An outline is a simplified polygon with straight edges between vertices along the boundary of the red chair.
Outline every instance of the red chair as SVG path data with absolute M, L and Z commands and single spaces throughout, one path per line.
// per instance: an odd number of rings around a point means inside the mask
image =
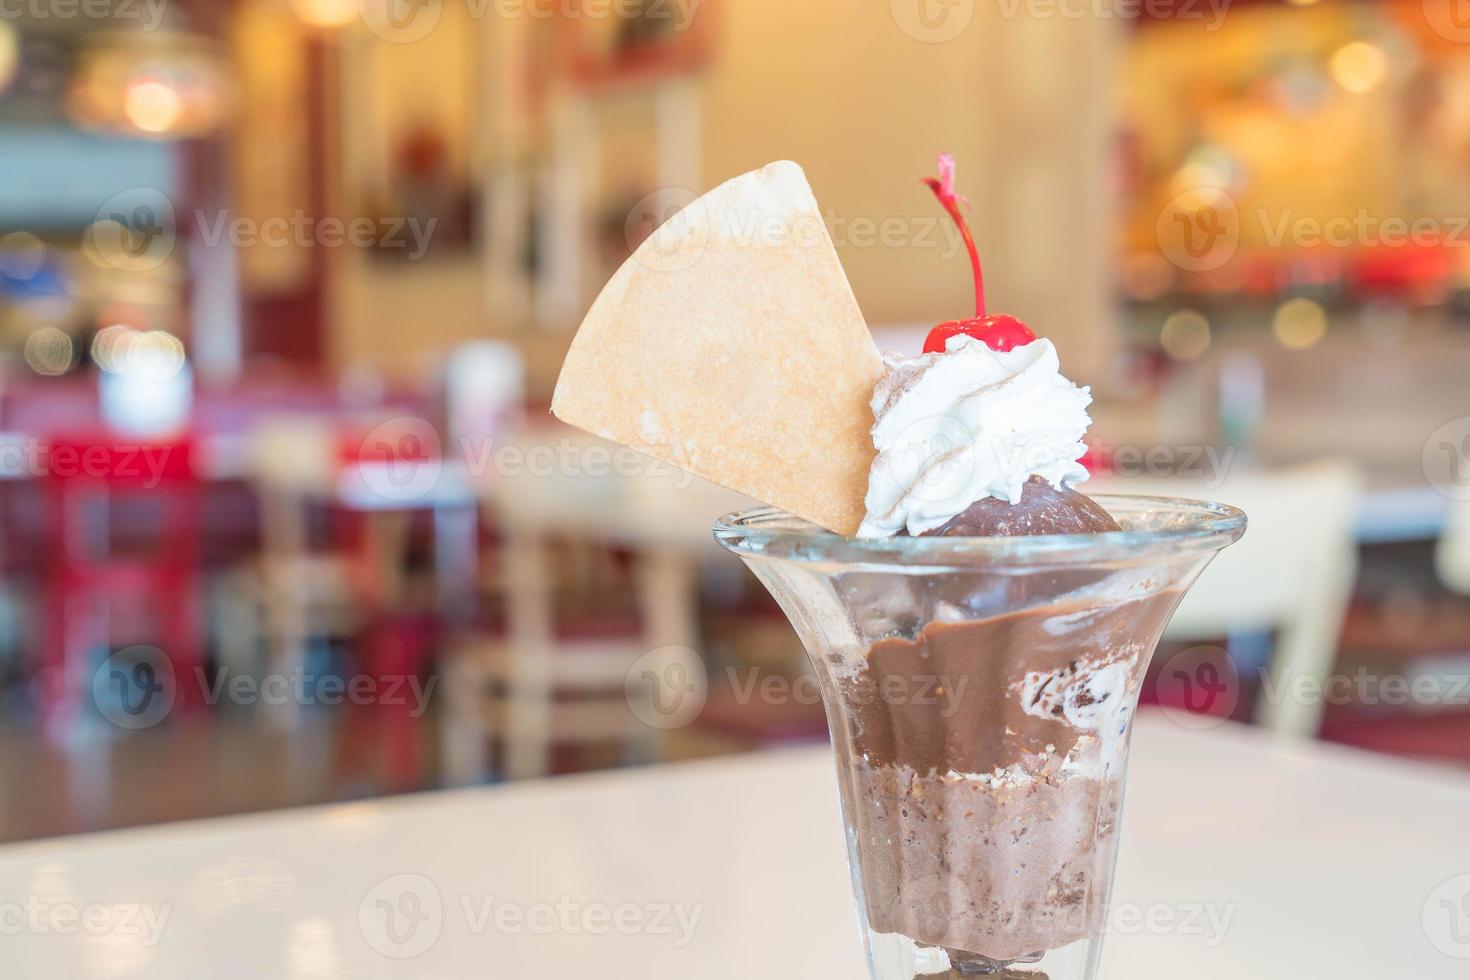
M 350 771 L 362 768 L 374 747 L 384 749 L 384 774 L 394 789 L 416 789 L 422 784 L 420 725 L 407 681 L 425 679 L 431 671 L 441 627 L 438 616 L 394 608 L 393 600 L 404 592 L 403 566 L 416 512 L 434 513 L 433 487 L 443 463 L 439 438 L 427 422 L 409 417 L 367 429 L 349 427 L 338 433 L 336 498 L 334 502 L 332 528 L 337 551 L 352 556 L 353 580 L 364 617 L 353 647 L 358 672 L 373 681 L 376 696 L 372 703 L 351 705 L 340 765 Z
M 151 606 L 155 623 L 145 638 L 159 644 L 172 670 L 174 709 L 196 707 L 203 703 L 198 671 L 203 665 L 200 616 L 201 586 L 200 545 L 202 488 L 194 468 L 193 440 L 130 443 L 111 433 L 50 439 L 44 476 L 48 489 L 46 614 L 40 682 L 40 707 L 44 728 L 53 736 L 64 736 L 74 719 L 79 696 L 90 682 L 89 654 L 94 647 L 113 644 L 115 610 L 134 615 Z M 131 520 L 152 507 L 156 526 L 145 534 Z M 121 536 L 112 527 L 117 511 L 127 519 Z M 115 548 L 119 536 L 127 539 L 128 549 Z
M 1324 740 L 1398 756 L 1470 766 L 1470 710 L 1443 710 L 1430 714 L 1403 713 L 1379 718 L 1360 716 L 1354 717 L 1352 712 L 1338 711 L 1329 716 L 1323 727 L 1322 736 Z

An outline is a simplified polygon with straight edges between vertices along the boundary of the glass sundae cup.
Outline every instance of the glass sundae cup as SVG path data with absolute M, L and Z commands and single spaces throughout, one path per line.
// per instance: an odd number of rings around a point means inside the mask
M 1245 515 L 1224 505 L 1177 499 L 1099 496 L 1123 530 L 1099 534 L 977 538 L 937 537 L 845 538 L 769 507 L 726 517 L 714 527 L 718 542 L 741 557 L 780 603 L 816 667 L 832 737 L 854 888 L 873 980 L 974 976 L 1090 980 L 1096 973 L 1115 860 L 1131 724 L 1148 661 L 1178 601 L 1212 557 L 1244 532 Z

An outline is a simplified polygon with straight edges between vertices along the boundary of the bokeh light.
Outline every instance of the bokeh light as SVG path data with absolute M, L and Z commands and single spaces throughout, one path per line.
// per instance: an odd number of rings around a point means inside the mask
M 181 340 L 164 330 L 138 331 L 124 324 L 115 324 L 100 331 L 94 339 L 91 351 L 92 358 L 102 370 L 138 378 L 160 380 L 175 376 L 183 367 L 186 360 L 185 348 Z
M 1192 310 L 1182 310 L 1169 315 L 1161 330 L 1160 343 L 1166 354 L 1172 358 L 1183 361 L 1194 361 L 1204 354 L 1211 344 L 1211 329 L 1208 319 L 1199 312 Z
M 1344 45 L 1332 54 L 1330 61 L 1330 67 L 1333 78 L 1346 91 L 1358 94 L 1367 93 L 1381 84 L 1387 73 L 1387 57 L 1382 49 L 1366 41 L 1354 41 Z
M 1317 344 L 1325 337 L 1328 328 L 1326 312 L 1320 304 L 1307 298 L 1295 298 L 1284 303 L 1278 308 L 1273 318 L 1273 333 L 1280 344 L 1289 349 L 1307 349 Z
M 92 341 L 90 349 L 91 360 L 101 369 L 107 371 L 117 371 L 118 359 L 121 351 L 136 332 L 133 328 L 125 324 L 117 323 L 105 327 L 97 332 Z
M 183 100 L 175 86 L 161 75 L 138 76 L 129 82 L 124 101 L 124 113 L 130 123 L 143 132 L 158 134 L 170 132 L 178 123 L 183 113 Z
M 72 365 L 74 353 L 74 345 L 71 337 L 60 329 L 48 326 L 34 331 L 27 338 L 24 349 L 25 360 L 36 373 L 47 376 L 56 376 L 66 373 Z
M 34 277 L 41 269 L 45 261 L 46 247 L 39 238 L 29 232 L 12 232 L 0 237 L 0 274 L 12 280 L 28 280 Z
M 153 378 L 167 378 L 178 374 L 185 364 L 186 357 L 184 345 L 180 339 L 163 330 L 151 330 L 138 335 L 125 347 L 122 369 L 127 372 Z
M 358 0 L 291 0 L 292 9 L 303 22 L 314 27 L 328 29 L 344 27 L 356 19 L 359 14 Z

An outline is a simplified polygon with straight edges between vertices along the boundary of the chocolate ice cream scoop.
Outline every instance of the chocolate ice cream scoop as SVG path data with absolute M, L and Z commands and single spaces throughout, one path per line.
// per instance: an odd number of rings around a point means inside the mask
M 1014 505 L 1005 500 L 993 497 L 983 497 L 946 523 L 919 536 L 1018 536 L 1098 533 L 1122 530 L 1106 510 L 1086 495 L 1066 487 L 1058 489 L 1042 478 L 1032 476 L 1023 487 L 1021 500 Z

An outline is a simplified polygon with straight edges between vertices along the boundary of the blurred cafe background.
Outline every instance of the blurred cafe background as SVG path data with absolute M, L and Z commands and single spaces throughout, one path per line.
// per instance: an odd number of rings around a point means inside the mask
M 0 0 L 0 773 L 0 840 L 747 751 L 826 738 L 821 710 L 793 633 L 759 586 L 709 539 L 710 521 L 743 501 L 557 424 L 546 408 L 570 336 L 603 281 L 658 224 L 704 189 L 777 158 L 802 162 L 879 345 L 914 352 L 929 326 L 968 310 L 970 272 L 958 239 L 920 182 L 941 150 L 957 156 L 995 307 L 1018 314 L 1058 344 L 1068 376 L 1094 386 L 1093 488 L 1218 498 L 1247 508 L 1253 530 L 1206 574 L 1160 649 L 1144 699 L 1185 727 L 1237 723 L 1452 766 L 1470 764 L 1470 20 L 1455 0 L 1013 0 L 1009 2 L 686 0 Z

